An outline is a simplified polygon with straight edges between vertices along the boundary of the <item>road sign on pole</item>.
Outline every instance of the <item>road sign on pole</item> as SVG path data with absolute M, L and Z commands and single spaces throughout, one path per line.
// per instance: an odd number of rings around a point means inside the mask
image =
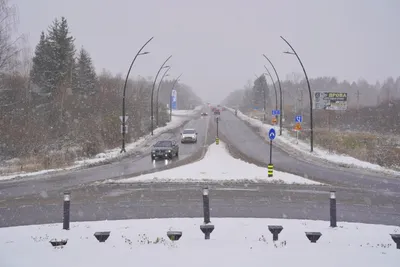
M 277 122 L 277 118 L 275 117 L 273 117 L 272 122 L 272 124 L 276 124 Z
M 127 121 L 129 117 L 130 116 L 125 116 L 125 122 L 127 122 Z M 123 116 L 118 117 L 120 118 L 121 122 L 123 122 Z
M 273 116 L 280 115 L 280 110 L 272 110 L 272 114 Z
M 297 123 L 301 123 L 302 121 L 302 116 L 301 115 L 297 115 L 295 118 L 295 122 Z
M 172 90 L 171 95 L 171 108 L 174 110 L 178 109 L 177 108 L 177 92 L 176 90 Z
M 269 131 L 269 138 L 271 141 L 275 139 L 276 133 L 274 129 L 275 128 L 271 128 Z
M 303 128 L 301 128 L 301 125 L 298 121 L 295 125 L 294 129 L 295 131 L 299 131 Z
M 272 142 L 275 138 L 276 137 L 276 133 L 274 129 L 275 128 L 271 128 L 268 133 L 270 141 L 270 161 L 268 167 L 268 177 L 272 177 L 273 176 L 273 172 L 272 155 Z

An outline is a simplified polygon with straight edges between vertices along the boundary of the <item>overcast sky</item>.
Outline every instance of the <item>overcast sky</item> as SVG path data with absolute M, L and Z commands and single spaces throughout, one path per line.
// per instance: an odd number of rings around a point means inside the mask
M 238 0 L 111 0 L 10 0 L 18 5 L 20 18 L 19 31 L 29 35 L 29 42 L 33 50 L 37 43 L 41 32 L 57 17 L 66 16 L 78 48 L 85 47 L 91 55 L 98 72 L 104 68 L 114 73 L 126 74 L 130 62 L 143 43 L 151 37 L 155 37 L 146 50 L 152 54 L 139 57 L 131 75 L 154 76 L 162 62 L 171 54 L 171 75 L 176 76 L 183 72 L 181 80 L 192 87 L 195 92 L 206 101 L 219 101 L 232 91 L 243 87 L 249 79 L 254 79 L 254 73 L 261 74 L 267 61 L 262 58 L 263 53 L 270 57 L 282 79 L 292 72 L 300 73 L 301 69 L 295 57 L 283 54 L 288 48 L 279 36 L 283 35 L 294 47 L 300 56 L 310 77 L 329 76 L 355 81 L 362 77 L 371 82 L 400 74 L 400 1 L 396 0 Z

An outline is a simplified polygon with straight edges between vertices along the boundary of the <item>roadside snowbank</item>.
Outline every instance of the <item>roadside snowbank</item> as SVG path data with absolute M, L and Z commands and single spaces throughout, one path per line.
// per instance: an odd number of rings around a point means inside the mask
M 310 157 L 321 159 L 327 161 L 338 164 L 345 167 L 355 167 L 369 169 L 381 172 L 388 173 L 396 175 L 400 175 L 400 172 L 386 168 L 382 167 L 378 165 L 356 159 L 347 155 L 337 154 L 328 151 L 319 147 L 314 147 L 314 151 L 312 154 L 310 151 L 310 144 L 298 139 L 297 141 L 295 137 L 290 136 L 287 130 L 283 128 L 282 132 L 282 136 L 278 136 L 274 139 L 274 143 L 280 147 L 284 150 L 290 153 L 299 152 Z M 251 125 L 260 129 L 263 136 L 268 136 L 268 131 L 273 127 L 278 131 L 280 126 L 274 126 L 269 124 L 265 124 L 261 121 L 257 119 L 252 118 L 238 111 L 238 117 L 243 120 L 247 122 Z M 234 109 L 228 108 L 227 109 L 234 113 Z
M 65 267 L 95 266 L 99 267 L 120 266 L 203 266 L 228 266 L 232 267 L 253 266 L 264 266 L 345 267 L 361 266 L 365 267 L 388 266 L 399 266 L 400 254 L 389 234 L 400 233 L 400 228 L 393 226 L 372 225 L 353 223 L 340 223 L 339 227 L 334 229 L 329 228 L 329 222 L 301 220 L 239 218 L 212 218 L 215 229 L 211 234 L 210 240 L 204 240 L 204 236 L 199 228 L 202 223 L 202 218 L 177 218 L 175 219 L 164 219 L 109 221 L 72 223 L 69 231 L 62 230 L 62 224 L 26 226 L 7 228 L 0 228 L 0 265 L 6 267 L 50 266 Z M 283 229 L 279 236 L 279 240 L 274 242 L 267 225 L 282 225 Z M 105 243 L 98 243 L 93 234 L 98 231 L 111 231 L 110 235 Z M 165 233 L 170 230 L 182 231 L 182 237 L 177 242 L 170 241 Z M 321 232 L 322 236 L 314 245 L 306 237 L 305 232 Z M 48 242 L 53 239 L 68 239 L 66 246 L 55 248 Z
M 204 158 L 197 162 L 179 167 L 159 172 L 147 174 L 126 179 L 116 180 L 109 180 L 106 182 L 120 183 L 151 182 L 163 181 L 174 182 L 205 181 L 242 181 L 263 182 L 293 184 L 320 184 L 320 183 L 295 175 L 283 172 L 275 171 L 273 177 L 268 177 L 266 168 L 263 168 L 232 157 L 227 151 L 224 143 L 222 142 L 218 145 L 214 144 L 210 145 Z
M 191 110 L 172 110 L 172 115 L 175 116 L 185 116 L 185 115 L 187 116 L 194 115 L 200 111 L 201 109 L 202 111 L 203 106 L 199 105 L 201 106 L 197 106 L 195 109 Z

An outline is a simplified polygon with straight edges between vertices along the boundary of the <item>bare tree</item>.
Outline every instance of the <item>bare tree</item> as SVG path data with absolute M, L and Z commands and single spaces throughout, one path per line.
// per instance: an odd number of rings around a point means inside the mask
M 18 22 L 18 14 L 16 5 L 11 5 L 8 0 L 0 0 L 0 72 L 6 72 L 12 70 L 17 65 L 18 59 L 18 55 L 20 51 L 19 42 L 23 40 L 23 34 L 16 37 L 13 36 L 13 33 L 15 33 Z

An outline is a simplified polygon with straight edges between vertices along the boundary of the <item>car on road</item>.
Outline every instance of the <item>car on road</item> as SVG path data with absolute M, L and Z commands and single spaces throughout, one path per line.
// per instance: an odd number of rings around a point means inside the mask
M 179 155 L 179 146 L 176 141 L 172 140 L 161 140 L 163 141 L 158 141 L 153 147 L 151 153 L 151 158 L 152 160 L 156 160 L 158 158 L 168 159 L 172 159 L 174 156 L 178 157 Z
M 221 110 L 217 109 L 214 111 L 214 115 L 220 115 L 220 111 Z
M 203 112 L 202 114 L 201 112 L 201 116 L 208 116 L 208 113 L 207 112 Z
M 198 134 L 195 129 L 184 129 L 182 133 L 181 134 L 181 143 L 197 143 L 197 136 Z

